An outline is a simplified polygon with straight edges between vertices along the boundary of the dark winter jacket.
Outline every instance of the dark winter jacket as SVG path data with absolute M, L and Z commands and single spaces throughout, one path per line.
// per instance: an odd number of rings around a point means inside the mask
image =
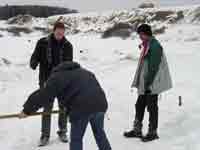
M 62 103 L 70 112 L 69 114 L 71 119 L 77 119 L 77 114 L 84 114 L 100 112 L 106 112 L 108 106 L 107 102 L 106 97 L 103 90 L 97 80 L 94 74 L 89 71 L 85 69 L 81 68 L 79 64 L 71 62 L 65 62 L 57 67 L 52 73 L 50 77 L 47 81 L 45 87 L 38 90 L 32 94 L 30 96 L 24 105 L 24 113 L 28 114 L 32 113 L 38 110 L 38 109 L 47 105 L 56 97 L 61 97 Z
M 39 82 L 42 87 L 44 83 L 48 78 L 49 77 L 52 70 L 54 68 L 61 63 L 65 61 L 72 61 L 73 59 L 73 47 L 71 43 L 65 38 L 63 38 L 63 40 L 59 42 L 55 39 L 53 34 L 52 34 L 47 37 L 43 38 L 38 41 L 35 49 L 31 57 L 30 64 L 30 66 L 34 71 L 38 65 L 40 66 L 39 73 Z

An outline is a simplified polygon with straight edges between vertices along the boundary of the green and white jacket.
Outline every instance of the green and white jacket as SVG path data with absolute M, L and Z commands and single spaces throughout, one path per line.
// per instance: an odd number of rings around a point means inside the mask
M 131 87 L 133 88 L 134 87 L 138 89 L 138 94 L 141 95 L 145 94 L 145 90 L 149 89 L 150 91 L 151 89 L 151 94 L 159 94 L 168 90 L 172 88 L 172 82 L 167 61 L 166 56 L 161 45 L 160 44 L 154 37 L 152 37 L 149 43 L 149 49 L 147 55 L 145 56 L 143 61 L 139 61 L 137 69 L 135 75 L 134 80 Z

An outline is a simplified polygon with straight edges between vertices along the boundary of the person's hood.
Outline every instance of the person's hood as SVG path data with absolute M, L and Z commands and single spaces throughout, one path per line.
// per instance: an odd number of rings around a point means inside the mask
M 79 64 L 76 62 L 75 62 L 68 61 L 64 62 L 59 65 L 54 69 L 53 68 L 53 72 L 67 71 L 68 69 L 68 71 L 77 69 L 81 68 L 80 64 Z

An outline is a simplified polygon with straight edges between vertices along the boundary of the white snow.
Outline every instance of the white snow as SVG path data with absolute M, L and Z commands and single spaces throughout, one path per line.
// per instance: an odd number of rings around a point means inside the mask
M 162 42 L 165 51 L 167 55 L 173 79 L 174 88 L 169 92 L 162 94 L 159 102 L 160 108 L 159 130 L 160 140 L 151 143 L 143 144 L 139 140 L 131 139 L 124 139 L 122 135 L 125 130 L 131 129 L 135 111 L 134 106 L 137 96 L 136 89 L 132 94 L 130 87 L 135 71 L 139 54 L 138 45 L 140 41 L 136 37 L 123 40 L 119 38 L 101 39 L 99 35 L 86 35 L 81 34 L 66 36 L 73 43 L 75 52 L 75 60 L 79 62 L 85 67 L 89 69 L 95 73 L 106 92 L 109 102 L 109 109 L 106 121 L 106 128 L 113 150 L 142 150 L 146 149 L 151 150 L 155 149 L 170 150 L 200 150 L 199 140 L 200 136 L 200 129 L 199 125 L 200 121 L 199 96 L 200 82 L 199 78 L 200 74 L 199 68 L 200 48 L 200 26 L 182 21 L 182 23 L 170 26 L 166 33 L 156 37 Z M 0 64 L 0 115 L 20 112 L 22 106 L 29 94 L 37 88 L 38 81 L 38 71 L 35 72 L 30 69 L 28 63 L 32 52 L 35 46 L 36 42 L 41 36 L 41 34 L 36 33 L 29 35 L 24 35 L 21 37 L 15 37 L 5 34 L 0 40 L 0 57 L 10 61 L 12 65 Z M 56 135 L 57 125 L 57 116 L 53 116 L 53 120 L 50 145 L 43 148 L 38 148 L 37 145 L 40 135 L 40 117 L 33 117 L 23 120 L 16 119 L 0 120 L 0 147 L 4 150 L 33 150 L 37 149 L 50 150 L 68 150 L 68 144 L 63 144 L 59 142 Z M 89 127 L 84 140 L 84 149 L 97 149 Z M 178 106 L 178 96 L 183 96 L 183 107 Z M 146 115 L 144 125 L 145 125 L 144 132 L 147 129 L 148 115 Z M 84 53 L 79 53 L 81 49 Z

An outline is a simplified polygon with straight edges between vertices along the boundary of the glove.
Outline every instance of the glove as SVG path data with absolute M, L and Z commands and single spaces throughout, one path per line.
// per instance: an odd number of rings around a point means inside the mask
M 37 63 L 35 61 L 31 61 L 30 64 L 30 68 L 34 70 L 36 70 L 37 66 Z
M 150 94 L 153 92 L 148 88 L 145 90 L 145 94 L 149 95 Z
M 28 117 L 27 113 L 26 115 L 23 111 L 19 113 L 18 116 L 19 119 L 23 119 Z

